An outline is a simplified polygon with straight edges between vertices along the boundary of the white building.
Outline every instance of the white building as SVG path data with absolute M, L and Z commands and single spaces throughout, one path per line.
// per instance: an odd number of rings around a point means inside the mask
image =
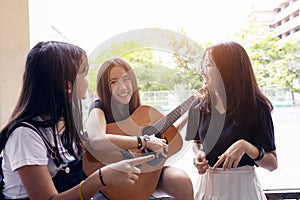
M 249 17 L 254 20 L 260 24 L 262 30 L 268 30 L 274 33 L 278 37 L 280 38 L 280 42 L 284 42 L 288 40 L 300 39 L 300 0 L 283 0 L 278 3 L 278 5 L 267 9 L 256 9 L 254 8 Z

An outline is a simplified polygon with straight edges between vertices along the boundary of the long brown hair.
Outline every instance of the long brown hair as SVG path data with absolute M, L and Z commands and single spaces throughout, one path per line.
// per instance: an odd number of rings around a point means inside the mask
M 225 89 L 226 95 L 226 103 L 227 101 L 226 109 L 227 115 L 232 116 L 236 122 L 245 122 L 246 119 L 247 121 L 247 117 L 255 108 L 259 109 L 255 111 L 260 112 L 261 106 L 257 106 L 260 104 L 271 112 L 273 107 L 270 101 L 261 91 L 257 83 L 250 59 L 245 49 L 239 44 L 235 42 L 230 41 L 211 46 L 205 50 L 205 54 L 208 53 L 210 54 L 210 59 L 212 59 L 216 65 L 219 71 L 222 78 Z
M 116 66 L 121 66 L 128 74 L 131 78 L 133 86 L 134 92 L 133 90 L 133 94 L 129 103 L 129 114 L 132 114 L 136 109 L 138 107 L 141 105 L 140 99 L 136 77 L 129 63 L 124 60 L 120 58 L 113 58 L 103 62 L 99 69 L 97 76 L 97 92 L 98 96 L 104 107 L 104 112 L 106 116 L 108 122 L 114 122 L 115 120 L 113 117 L 111 104 L 112 100 L 112 95 L 109 86 L 109 81 L 111 69 Z

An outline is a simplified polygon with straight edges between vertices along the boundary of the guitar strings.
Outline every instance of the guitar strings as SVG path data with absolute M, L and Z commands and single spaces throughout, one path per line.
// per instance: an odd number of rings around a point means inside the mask
M 146 131 L 146 134 L 149 135 L 153 135 L 153 133 L 156 137 L 160 137 L 162 133 L 166 131 L 180 116 L 188 110 L 189 106 L 194 99 L 194 96 L 191 96 L 191 97 L 184 101 L 184 103 L 180 105 L 176 108 L 170 113 L 166 116 L 166 120 L 160 120 L 151 126 L 151 128 Z

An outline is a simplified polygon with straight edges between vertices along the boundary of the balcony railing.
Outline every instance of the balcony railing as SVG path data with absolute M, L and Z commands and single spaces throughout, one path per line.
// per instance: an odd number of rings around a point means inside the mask
M 264 191 L 266 195 L 268 200 L 272 200 L 293 199 L 299 200 L 300 198 L 300 188 L 295 188 L 297 189 L 278 189 L 266 190 Z

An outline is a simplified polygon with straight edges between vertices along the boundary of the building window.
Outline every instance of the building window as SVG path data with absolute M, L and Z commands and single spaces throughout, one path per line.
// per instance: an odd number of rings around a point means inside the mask
M 284 9 L 289 6 L 288 2 L 284 3 L 283 3 L 281 7 L 283 8 L 281 9 Z
M 285 36 L 286 37 L 290 35 L 290 31 L 289 31 L 284 34 Z
M 279 13 L 281 10 L 281 8 L 278 8 L 274 9 L 275 14 Z
M 281 26 L 282 22 L 280 20 L 278 23 L 277 21 L 276 27 L 277 27 Z
M 292 15 L 291 14 L 292 18 L 297 18 L 295 17 L 299 16 L 299 10 L 295 11 Z

